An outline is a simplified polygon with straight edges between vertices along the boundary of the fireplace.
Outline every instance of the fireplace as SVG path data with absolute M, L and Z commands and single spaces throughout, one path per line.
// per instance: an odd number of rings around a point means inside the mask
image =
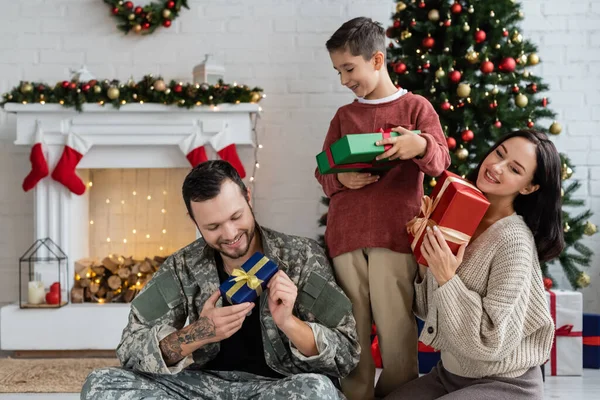
M 195 232 L 186 221 L 185 239 L 174 239 L 165 221 L 172 217 L 169 208 L 185 217 L 185 210 L 180 207 L 163 206 L 167 198 L 180 198 L 180 190 L 175 183 L 189 168 L 189 163 L 179 148 L 179 143 L 196 131 L 207 137 L 220 134 L 224 129 L 239 146 L 254 146 L 253 121 L 260 109 L 257 104 L 227 104 L 216 107 L 198 107 L 189 110 L 153 104 L 124 106 L 119 109 L 86 104 L 82 113 L 54 105 L 26 104 L 6 104 L 5 110 L 17 116 L 16 146 L 29 146 L 33 144 L 37 125 L 43 131 L 49 168 L 51 172 L 61 155 L 67 136 L 71 131 L 89 142 L 92 146 L 79 163 L 77 173 L 89 187 L 81 197 L 71 193 L 64 186 L 48 177 L 40 181 L 34 190 L 34 239 L 48 237 L 55 241 L 68 256 L 71 276 L 63 289 L 68 297 L 74 285 L 75 262 L 94 256 L 101 259 L 113 253 L 141 259 L 167 256 L 184 242 L 193 240 Z M 104 304 L 71 304 L 56 310 L 17 309 L 13 304 L 0 309 L 0 347 L 5 350 L 115 349 L 126 321 L 129 305 L 104 302 Z M 123 209 L 134 206 L 153 215 L 124 216 Z M 169 187 L 146 185 L 145 181 L 162 181 L 159 176 L 172 177 Z M 111 180 L 124 181 L 118 190 L 109 190 Z M 98 319 L 109 325 L 97 333 Z M 154 203 L 153 207 L 140 207 L 143 201 Z M 148 240 L 146 248 L 134 235 Z M 40 331 L 41 324 L 49 328 Z

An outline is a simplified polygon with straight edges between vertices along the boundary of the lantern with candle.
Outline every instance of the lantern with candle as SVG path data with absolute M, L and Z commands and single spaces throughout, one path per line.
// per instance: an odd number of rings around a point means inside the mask
M 206 83 L 210 85 L 216 85 L 224 80 L 224 76 L 225 70 L 224 66 L 215 61 L 211 54 L 206 54 L 205 58 L 201 64 L 196 65 L 193 69 L 193 80 L 195 84 L 201 84 Z
M 23 255 L 19 260 L 19 308 L 60 308 L 68 303 L 68 258 L 61 248 L 49 238 L 37 239 Z

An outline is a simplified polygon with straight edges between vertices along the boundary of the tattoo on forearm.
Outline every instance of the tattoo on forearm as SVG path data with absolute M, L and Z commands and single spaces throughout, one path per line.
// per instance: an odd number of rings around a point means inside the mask
M 216 331 L 213 321 L 206 317 L 200 317 L 197 321 L 185 328 L 168 336 L 160 342 L 159 346 L 165 361 L 167 365 L 172 365 L 184 358 L 182 345 L 191 344 L 197 341 L 204 340 L 216 336 Z

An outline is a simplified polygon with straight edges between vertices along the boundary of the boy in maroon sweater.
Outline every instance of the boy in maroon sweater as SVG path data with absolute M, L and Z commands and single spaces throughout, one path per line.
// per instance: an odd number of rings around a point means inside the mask
M 399 89 L 393 84 L 387 72 L 385 34 L 381 25 L 368 18 L 360 17 L 344 23 L 326 43 L 334 68 L 340 76 L 341 84 L 353 91 L 358 99 L 338 110 L 332 120 L 323 146 L 323 150 L 346 134 L 371 133 L 390 128 L 401 136 L 384 139 L 377 145 L 392 144 L 391 148 L 378 157 L 405 160 L 396 167 L 380 175 L 354 172 L 322 175 L 316 170 L 315 174 L 330 202 L 325 237 L 330 257 L 332 258 L 338 282 L 352 302 L 362 351 L 359 365 L 342 383 L 343 392 L 350 399 L 368 400 L 386 395 L 402 384 L 418 377 L 417 356 L 417 328 L 412 309 L 414 295 L 413 282 L 417 269 L 406 230 L 406 223 L 418 214 L 423 193 L 423 175 L 437 176 L 451 164 L 447 144 L 436 112 L 425 98 Z M 369 350 L 371 326 L 373 319 L 377 327 L 384 369 L 374 389 L 375 366 Z M 410 130 L 420 130 L 421 134 L 414 134 Z

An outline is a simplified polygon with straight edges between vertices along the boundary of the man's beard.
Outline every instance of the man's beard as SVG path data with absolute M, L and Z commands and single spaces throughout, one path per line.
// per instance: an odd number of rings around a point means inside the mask
M 215 249 L 223 256 L 227 257 L 231 259 L 237 259 L 245 256 L 248 252 L 255 235 L 255 225 L 252 230 L 244 232 L 241 236 L 239 240 L 241 240 L 245 235 L 247 242 L 245 248 L 240 249 L 236 251 L 230 252 L 225 251 L 220 247 L 223 245 L 219 245 L 219 248 Z

